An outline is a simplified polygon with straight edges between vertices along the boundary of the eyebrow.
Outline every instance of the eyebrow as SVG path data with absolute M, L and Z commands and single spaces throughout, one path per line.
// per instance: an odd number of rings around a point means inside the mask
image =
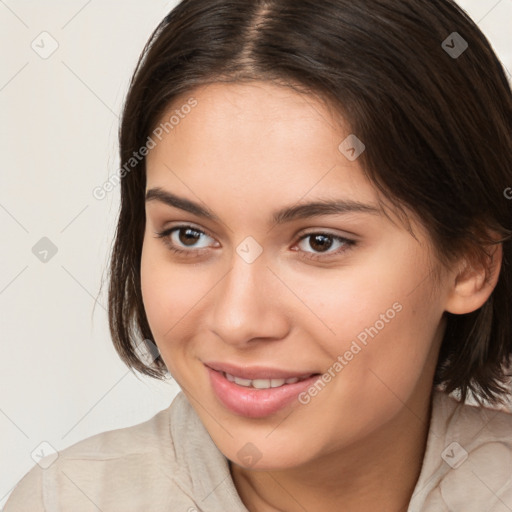
M 376 206 L 355 201 L 349 200 L 329 200 L 325 199 L 306 203 L 298 204 L 283 208 L 275 212 L 272 217 L 273 224 L 281 224 L 295 220 L 324 215 L 329 215 L 353 213 L 364 213 L 376 215 L 380 215 L 383 211 Z M 171 193 L 160 188 L 156 187 L 148 190 L 146 194 L 146 202 L 157 201 L 162 203 L 168 206 L 177 208 L 210 220 L 220 222 L 219 217 L 206 207 L 198 203 Z

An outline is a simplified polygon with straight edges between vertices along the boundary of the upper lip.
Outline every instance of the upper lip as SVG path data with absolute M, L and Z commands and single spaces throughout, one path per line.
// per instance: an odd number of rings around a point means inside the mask
M 206 362 L 205 365 L 215 371 L 224 372 L 237 377 L 253 380 L 258 379 L 277 379 L 300 378 L 306 377 L 317 374 L 319 372 L 287 370 L 261 366 L 244 367 L 224 362 Z

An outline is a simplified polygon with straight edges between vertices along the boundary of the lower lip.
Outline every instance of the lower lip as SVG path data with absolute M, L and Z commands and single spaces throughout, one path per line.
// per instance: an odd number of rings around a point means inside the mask
M 310 387 L 317 380 L 322 376 L 316 375 L 304 380 L 291 384 L 286 384 L 280 387 L 265 389 L 258 389 L 251 387 L 245 387 L 229 381 L 225 378 L 224 374 L 206 367 L 209 373 L 211 384 L 215 393 L 224 406 L 233 412 L 242 416 L 250 418 L 259 418 L 268 416 L 278 411 L 297 399 L 298 395 Z

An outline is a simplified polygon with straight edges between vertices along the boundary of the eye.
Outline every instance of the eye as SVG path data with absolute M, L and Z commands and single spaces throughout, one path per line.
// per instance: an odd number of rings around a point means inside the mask
M 196 256 L 212 245 L 207 239 L 213 240 L 213 238 L 208 235 L 203 231 L 196 228 L 190 225 L 181 225 L 156 233 L 156 238 L 162 239 L 164 243 L 172 252 L 189 257 L 192 256 Z M 201 242 L 203 239 L 204 241 L 202 245 L 197 245 L 197 242 Z
M 221 246 L 214 239 L 205 232 L 191 225 L 180 225 L 165 230 L 161 232 L 156 232 L 156 238 L 162 239 L 167 248 L 174 253 L 186 257 L 196 257 L 201 255 L 210 248 Z M 304 259 L 316 260 L 323 259 L 338 255 L 347 251 L 352 247 L 356 245 L 356 241 L 343 237 L 329 233 L 319 232 L 313 232 L 301 236 L 297 245 L 299 248 L 300 257 Z M 306 248 L 308 247 L 314 250 L 311 251 Z M 208 240 L 213 240 L 213 244 Z M 198 241 L 203 243 L 198 245 Z M 305 243 L 308 238 L 309 242 Z
M 357 241 L 329 233 L 317 232 L 303 235 L 300 239 L 298 245 L 303 253 L 308 255 L 301 254 L 301 257 L 307 259 L 319 259 L 336 255 L 347 251 L 356 244 Z M 307 250 L 308 246 L 314 250 L 312 251 Z M 334 247 L 334 250 L 330 250 Z

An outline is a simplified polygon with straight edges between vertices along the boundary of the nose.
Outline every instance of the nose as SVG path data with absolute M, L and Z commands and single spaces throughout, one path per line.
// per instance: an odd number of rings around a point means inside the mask
M 272 340 L 283 339 L 289 331 L 290 325 L 290 319 L 284 306 L 286 299 L 284 286 L 267 266 L 265 259 L 261 256 L 254 262 L 248 263 L 235 253 L 231 263 L 231 268 L 218 284 L 213 295 L 213 313 L 211 319 L 211 331 L 219 337 L 226 343 L 242 348 L 247 347 L 249 342 L 259 340 Z

